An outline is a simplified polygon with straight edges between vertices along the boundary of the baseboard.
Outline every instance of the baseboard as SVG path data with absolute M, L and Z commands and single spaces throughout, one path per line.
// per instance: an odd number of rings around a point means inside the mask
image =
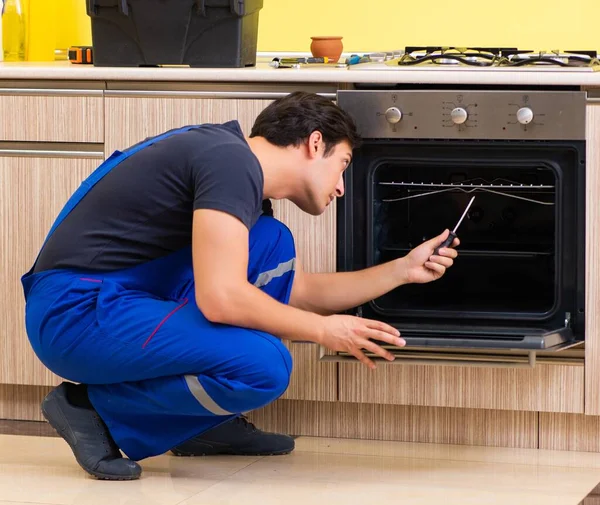
M 289 400 L 280 400 L 262 409 L 253 412 L 248 416 L 263 429 L 296 435 L 415 442 L 530 448 L 538 448 L 538 413 L 534 412 L 406 406 L 356 403 L 320 402 Z

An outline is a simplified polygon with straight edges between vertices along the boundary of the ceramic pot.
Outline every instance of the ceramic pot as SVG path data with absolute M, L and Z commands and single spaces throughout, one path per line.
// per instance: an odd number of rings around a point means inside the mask
M 311 37 L 312 41 L 310 48 L 311 52 L 314 57 L 328 57 L 331 63 L 334 63 L 338 61 L 343 51 L 342 36 L 320 36 L 318 37 Z

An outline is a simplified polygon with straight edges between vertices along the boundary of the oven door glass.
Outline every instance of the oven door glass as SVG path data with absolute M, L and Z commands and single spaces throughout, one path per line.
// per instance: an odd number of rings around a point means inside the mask
M 359 149 L 346 175 L 347 195 L 340 203 L 338 229 L 342 229 L 339 242 L 338 269 L 354 270 L 394 260 L 404 256 L 416 246 L 455 226 L 472 196 L 476 198 L 456 233 L 460 240 L 459 257 L 442 278 L 431 283 L 404 285 L 364 305 L 360 312 L 366 317 L 387 321 L 401 329 L 404 336 L 421 345 L 439 345 L 448 342 L 496 347 L 547 348 L 577 338 L 583 323 L 583 193 L 583 147 L 575 144 L 508 142 L 437 142 L 433 141 L 391 142 L 372 141 Z

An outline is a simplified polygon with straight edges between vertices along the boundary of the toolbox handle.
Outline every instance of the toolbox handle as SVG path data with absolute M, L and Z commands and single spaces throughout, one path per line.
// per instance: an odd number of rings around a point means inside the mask
M 255 0 L 251 3 L 250 7 L 248 6 L 249 0 L 230 0 L 230 8 L 231 12 L 241 17 L 247 14 L 248 11 L 253 12 L 258 6 L 262 7 L 263 0 Z M 203 16 L 206 16 L 206 0 L 195 0 L 198 12 Z
M 88 15 L 97 15 L 97 10 L 98 4 L 97 0 L 87 0 L 87 11 Z M 129 14 L 129 10 L 127 0 L 119 0 L 118 4 L 120 12 L 126 16 L 130 15 Z
M 230 8 L 231 12 L 236 14 L 241 17 L 244 13 L 244 0 L 230 0 Z M 195 0 L 197 12 L 201 15 L 206 17 L 206 0 Z

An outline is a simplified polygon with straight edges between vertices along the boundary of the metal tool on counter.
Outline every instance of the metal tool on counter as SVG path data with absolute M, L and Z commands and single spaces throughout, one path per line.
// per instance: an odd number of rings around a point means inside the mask
M 439 255 L 439 250 L 442 248 L 449 247 L 457 236 L 456 231 L 460 225 L 462 221 L 466 215 L 476 196 L 473 196 L 470 201 L 460 219 L 453 230 L 449 234 L 448 238 L 438 247 L 434 251 L 434 255 Z
M 274 68 L 300 68 L 300 64 L 325 64 L 329 63 L 329 58 L 325 57 L 309 57 L 287 58 L 279 58 L 275 57 L 270 63 L 269 65 Z

